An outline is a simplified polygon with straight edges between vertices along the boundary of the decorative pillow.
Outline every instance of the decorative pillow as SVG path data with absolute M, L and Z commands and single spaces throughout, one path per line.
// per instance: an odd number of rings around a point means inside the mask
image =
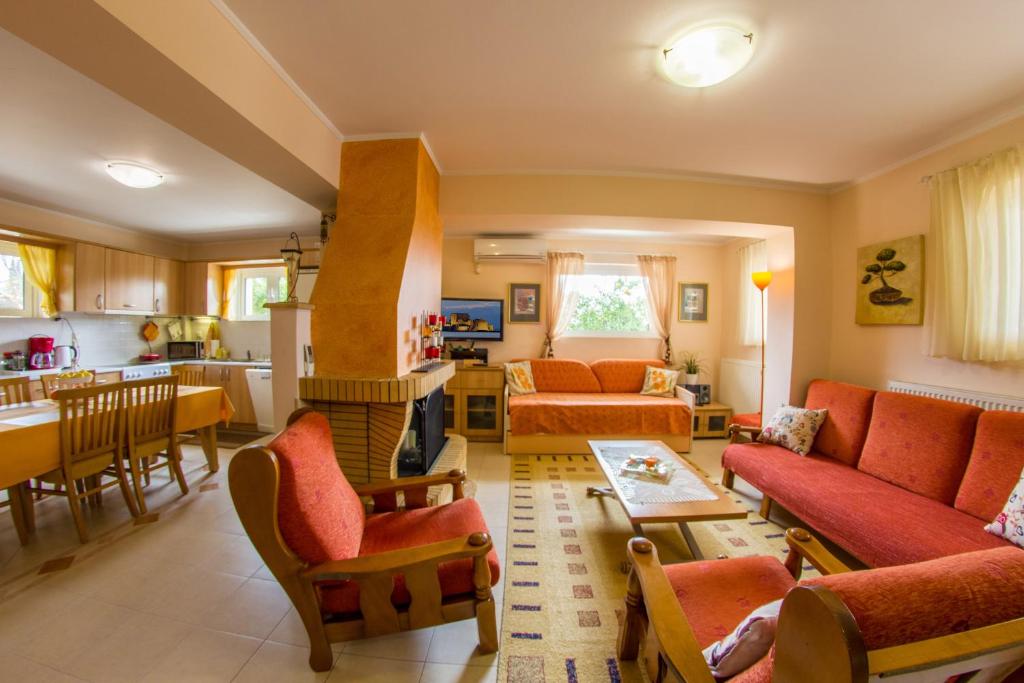
M 727 678 L 738 674 L 753 665 L 768 653 L 774 642 L 778 618 L 782 603 L 781 599 L 759 607 L 750 614 L 727 636 L 704 649 L 703 654 L 713 676 L 717 679 Z
M 515 396 L 519 395 L 532 394 L 537 392 L 536 386 L 534 380 L 530 361 L 520 361 L 522 362 L 505 363 L 504 367 L 505 369 L 506 382 L 509 388 L 510 395 Z
M 759 442 L 778 445 L 786 448 L 800 455 L 807 455 L 812 447 L 815 436 L 827 417 L 827 409 L 812 410 L 789 406 L 782 406 L 773 416 L 757 438 Z
M 984 527 L 985 531 L 1008 540 L 1019 546 L 1024 547 L 1024 470 L 1022 470 L 1021 477 L 1008 499 L 1002 510 L 996 517 L 994 521 Z
M 670 397 L 675 397 L 675 388 L 679 375 L 678 371 L 650 366 L 646 366 L 644 383 L 640 393 L 643 395 Z

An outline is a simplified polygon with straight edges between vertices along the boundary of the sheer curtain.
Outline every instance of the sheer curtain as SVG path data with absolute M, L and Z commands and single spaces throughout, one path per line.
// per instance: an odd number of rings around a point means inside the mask
M 672 365 L 671 327 L 673 316 L 673 297 L 676 269 L 676 256 L 638 255 L 637 260 L 644 284 L 650 311 L 650 317 L 655 331 L 664 343 L 664 359 L 667 365 Z
M 739 251 L 740 264 L 738 286 L 739 300 L 740 304 L 738 310 L 739 320 L 738 328 L 740 344 L 746 346 L 758 346 L 761 342 L 760 292 L 752 282 L 751 275 L 755 272 L 767 271 L 767 243 L 762 240 L 742 247 Z
M 575 309 L 577 290 L 575 278 L 583 273 L 584 257 L 582 253 L 568 252 L 548 252 L 547 259 L 546 335 L 541 357 L 554 357 L 553 342 L 564 335 Z
M 26 278 L 40 293 L 40 307 L 44 315 L 53 316 L 57 314 L 57 282 L 56 251 L 51 248 L 18 243 L 17 247 L 19 255 L 23 263 Z
M 930 355 L 969 361 L 1024 361 L 1024 198 L 1024 146 L 1019 145 L 974 162 L 936 174 L 930 181 L 931 207 L 931 240 L 936 259 L 933 294 L 931 301 L 932 323 Z

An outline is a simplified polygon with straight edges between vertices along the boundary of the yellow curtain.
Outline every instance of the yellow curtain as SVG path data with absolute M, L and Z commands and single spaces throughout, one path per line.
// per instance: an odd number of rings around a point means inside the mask
M 18 244 L 18 252 L 24 266 L 26 276 L 30 283 L 39 291 L 41 296 L 40 307 L 45 316 L 53 316 L 57 314 L 57 305 L 56 278 L 57 274 L 56 261 L 56 251 L 50 248 L 23 244 Z
M 224 267 L 223 272 L 220 313 L 221 317 L 229 320 L 231 312 L 232 296 L 233 295 L 237 278 L 237 269 Z
M 546 310 L 546 323 L 547 327 L 542 357 L 554 358 L 553 342 L 564 334 L 574 313 L 577 296 L 577 283 L 575 278 L 583 273 L 584 265 L 584 256 L 580 253 L 547 252 L 547 286 L 548 290 Z
M 1000 362 L 1024 360 L 1024 191 L 1024 145 L 1019 145 L 965 165 L 937 174 L 931 178 L 931 242 L 937 264 L 930 301 L 932 316 L 930 355 L 968 361 Z
M 637 259 L 644 284 L 653 326 L 664 345 L 664 359 L 667 365 L 672 365 L 671 327 L 674 315 L 673 302 L 676 274 L 676 257 L 659 255 L 638 255 Z

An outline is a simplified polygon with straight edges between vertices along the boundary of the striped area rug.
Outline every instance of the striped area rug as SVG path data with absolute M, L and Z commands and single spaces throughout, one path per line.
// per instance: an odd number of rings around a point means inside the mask
M 506 558 L 506 572 L 498 680 L 510 683 L 566 683 L 629 682 L 646 680 L 636 662 L 619 662 L 615 656 L 616 637 L 624 605 L 626 577 L 626 542 L 634 534 L 618 502 L 612 498 L 587 496 L 586 487 L 607 485 L 594 456 L 520 456 L 513 456 Z M 752 513 L 747 519 L 690 524 L 694 537 L 706 558 L 768 554 L 781 558 L 785 556 L 784 529 Z M 644 533 L 656 543 L 663 564 L 690 560 L 681 532 L 673 525 L 645 525 Z

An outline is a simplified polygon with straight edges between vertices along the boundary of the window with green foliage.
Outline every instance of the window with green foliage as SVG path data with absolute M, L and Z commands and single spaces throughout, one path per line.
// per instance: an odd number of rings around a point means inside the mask
M 651 328 L 647 298 L 642 277 L 638 274 L 630 274 L 628 267 L 613 269 L 593 268 L 599 272 L 588 272 L 576 278 L 577 299 L 574 314 L 569 325 L 569 333 L 582 336 L 591 335 L 635 336 L 650 334 Z
M 26 278 L 24 265 L 18 253 L 17 244 L 0 240 L 0 316 L 16 316 L 23 317 L 32 315 L 38 305 L 36 300 L 35 289 L 30 286 Z
M 264 320 L 269 319 L 269 310 L 264 308 L 264 304 L 284 301 L 287 297 L 287 279 L 284 267 L 270 267 L 266 268 L 253 268 L 240 270 L 237 282 L 241 296 L 236 298 L 239 303 L 236 319 L 247 320 Z

